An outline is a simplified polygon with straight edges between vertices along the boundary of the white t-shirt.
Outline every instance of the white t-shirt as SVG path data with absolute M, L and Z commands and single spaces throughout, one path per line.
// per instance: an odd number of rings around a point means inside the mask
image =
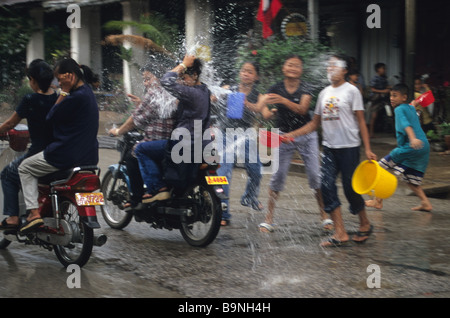
M 321 116 L 321 120 L 323 139 L 322 145 L 331 148 L 348 148 L 360 146 L 361 142 L 359 131 L 359 126 L 354 112 L 359 110 L 364 111 L 364 106 L 362 96 L 359 90 L 354 86 L 347 82 L 335 88 L 330 85 L 321 91 L 318 98 L 315 110 L 315 114 Z

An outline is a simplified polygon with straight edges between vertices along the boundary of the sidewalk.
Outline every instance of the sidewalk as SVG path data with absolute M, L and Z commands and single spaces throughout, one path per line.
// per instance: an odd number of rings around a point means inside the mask
M 450 155 L 441 153 L 439 152 L 431 151 L 429 164 L 427 169 L 422 187 L 427 195 L 431 197 L 446 198 L 450 198 Z M 381 158 L 388 154 L 397 144 L 396 139 L 394 135 L 383 134 L 376 138 L 371 139 L 371 143 L 372 151 L 380 158 Z M 294 159 L 291 165 L 290 171 L 297 173 L 304 173 L 305 169 L 303 162 L 298 159 Z M 398 191 L 403 191 L 403 194 L 408 195 L 413 195 L 405 183 L 400 181 L 398 185 Z M 361 161 L 364 160 L 365 156 L 363 152 L 361 154 Z

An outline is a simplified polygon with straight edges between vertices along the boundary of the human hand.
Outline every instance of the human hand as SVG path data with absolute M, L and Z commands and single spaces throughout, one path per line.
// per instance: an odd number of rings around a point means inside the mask
M 127 94 L 127 95 L 130 99 L 135 105 L 136 106 L 138 106 L 142 102 L 140 98 L 136 96 L 131 94 Z
M 268 93 L 267 95 L 266 93 L 266 103 L 271 104 L 279 104 L 283 103 L 285 98 L 280 95 L 272 93 Z
M 415 107 L 418 105 L 420 105 L 420 104 L 417 100 L 413 100 L 410 102 L 410 106 L 411 105 Z
M 370 150 L 366 150 L 365 153 L 368 160 L 372 160 L 377 161 L 377 155 L 375 154 Z
M 113 137 L 115 136 L 119 136 L 119 129 L 117 128 L 111 128 L 108 132 L 109 136 Z
M 282 142 L 288 144 L 293 142 L 294 141 L 294 137 L 292 133 L 287 133 L 280 136 L 281 143 Z
M 74 73 L 66 73 L 64 74 L 59 74 L 58 77 L 59 84 L 62 91 L 69 93 L 75 85 L 77 83 L 78 79 L 75 75 Z
M 414 149 L 419 149 L 423 148 L 423 142 L 419 139 L 411 139 L 410 144 L 410 146 Z
M 194 60 L 197 58 L 193 55 L 185 55 L 183 59 L 183 62 L 182 63 L 188 68 L 193 66 L 194 62 Z

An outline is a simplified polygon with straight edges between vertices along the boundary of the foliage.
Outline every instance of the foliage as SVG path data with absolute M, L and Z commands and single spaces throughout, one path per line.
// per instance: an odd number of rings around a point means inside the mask
M 445 122 L 437 126 L 438 128 L 438 134 L 441 136 L 450 135 L 450 123 L 447 123 Z
M 51 25 L 44 28 L 45 54 L 45 60 L 51 64 L 55 64 L 59 60 L 65 57 L 70 57 L 70 32 L 63 32 L 55 25 Z
M 25 56 L 26 48 L 31 36 L 33 29 L 32 21 L 30 17 L 22 12 L 17 12 L 0 6 L 0 79 L 0 88 L 3 88 L 9 85 L 19 83 L 24 75 L 24 71 L 26 67 L 25 62 L 25 58 L 19 58 L 20 55 Z
M 441 136 L 438 135 L 435 130 L 429 130 L 426 134 L 427 138 L 431 141 L 439 141 L 441 140 Z
M 261 91 L 267 90 L 270 86 L 283 79 L 282 66 L 286 58 L 293 54 L 299 55 L 304 60 L 302 80 L 309 83 L 314 88 L 313 97 L 323 88 L 328 85 L 326 78 L 326 61 L 331 53 L 330 49 L 326 46 L 316 42 L 294 38 L 287 39 L 277 39 L 263 42 L 263 43 L 251 46 L 245 44 L 238 49 L 238 68 L 244 61 L 254 61 L 258 63 L 260 67 L 260 85 Z
M 162 14 L 158 12 L 150 12 L 142 15 L 139 22 L 133 21 L 110 21 L 104 24 L 103 28 L 107 31 L 112 32 L 121 31 L 126 27 L 132 27 L 143 34 L 143 36 L 150 39 L 159 45 L 164 47 L 171 52 L 175 50 L 178 37 L 178 25 L 167 18 Z

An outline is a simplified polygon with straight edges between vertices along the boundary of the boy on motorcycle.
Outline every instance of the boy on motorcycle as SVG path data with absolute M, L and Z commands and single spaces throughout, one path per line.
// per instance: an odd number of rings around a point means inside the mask
M 20 233 L 26 233 L 42 225 L 43 221 L 39 213 L 38 194 L 38 178 L 56 171 L 82 165 L 96 165 L 98 161 L 98 144 L 97 137 L 99 122 L 99 115 L 97 103 L 94 94 L 88 84 L 90 80 L 86 75 L 93 73 L 85 66 L 81 66 L 72 59 L 65 59 L 58 63 L 55 69 L 55 73 L 61 88 L 61 92 L 55 104 L 51 109 L 46 118 L 46 123 L 52 130 L 52 136 L 51 141 L 44 150 L 24 160 L 19 167 L 19 173 L 26 207 L 30 212 L 27 218 L 27 222 L 21 226 Z
M 44 60 L 38 59 L 32 61 L 26 71 L 26 74 L 29 79 L 29 84 L 34 93 L 25 95 L 13 114 L 4 123 L 0 125 L 0 134 L 4 133 L 13 128 L 24 118 L 26 117 L 31 141 L 31 146 L 25 154 L 20 156 L 4 168 L 1 173 L 1 179 L 4 196 L 4 208 L 3 213 L 9 216 L 2 221 L 0 227 L 4 229 L 7 228 L 16 228 L 19 224 L 19 199 L 18 195 L 21 187 L 18 171 L 18 167 L 23 160 L 43 150 L 46 144 L 46 138 L 45 119 L 49 111 L 56 101 L 57 97 L 56 93 L 50 86 L 54 76 L 51 68 Z

